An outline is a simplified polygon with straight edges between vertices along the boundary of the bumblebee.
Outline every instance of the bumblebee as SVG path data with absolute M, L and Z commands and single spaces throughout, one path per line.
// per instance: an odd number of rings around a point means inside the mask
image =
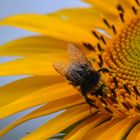
M 101 72 L 109 72 L 109 69 L 103 67 L 96 71 L 93 67 L 91 63 L 87 58 L 81 49 L 73 44 L 69 44 L 67 49 L 68 53 L 71 58 L 71 63 L 66 65 L 67 64 L 61 63 L 55 63 L 54 66 L 55 70 L 66 78 L 69 82 L 69 83 L 75 87 L 79 87 L 81 93 L 88 105 L 89 103 L 90 107 L 92 106 L 97 108 L 93 102 L 89 97 L 88 99 L 88 94 L 90 93 L 93 95 L 97 96 L 100 94 L 102 94 L 103 89 L 105 86 L 101 81 Z

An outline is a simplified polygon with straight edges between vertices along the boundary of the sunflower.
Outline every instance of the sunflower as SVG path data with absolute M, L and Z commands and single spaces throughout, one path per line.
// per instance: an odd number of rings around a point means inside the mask
M 136 140 L 140 140 L 140 67 L 140 12 L 139 14 L 140 2 L 137 0 L 107 0 L 103 1 L 99 0 L 83 0 L 91 6 L 84 8 L 78 8 L 64 9 L 47 15 L 37 14 L 22 14 L 13 16 L 0 20 L 0 25 L 5 25 L 12 26 L 40 33 L 40 36 L 32 36 L 18 39 L 7 43 L 0 47 L 0 56 L 21 56 L 23 57 L 7 63 L 1 64 L 0 71 L 1 76 L 16 75 L 30 75 L 30 76 L 4 86 L 0 88 L 0 117 L 1 119 L 35 106 L 41 105 L 39 108 L 26 115 L 12 123 L 0 131 L 0 137 L 12 129 L 21 124 L 29 120 L 63 110 L 63 112 L 43 125 L 38 129 L 22 138 L 22 140 L 43 140 L 53 138 L 58 138 L 66 140 Z M 81 72 L 80 79 L 84 74 L 87 80 L 83 79 L 84 85 L 81 81 L 77 84 L 71 76 L 79 67 Z M 66 53 L 67 47 L 71 42 L 75 49 L 69 48 L 74 55 L 69 62 L 69 55 Z M 89 87 L 90 79 L 95 74 L 100 76 L 96 83 Z M 87 78 L 86 71 L 89 65 L 95 73 Z M 67 66 L 60 63 L 56 65 L 55 62 L 62 62 L 66 60 Z M 71 66 L 72 68 L 68 78 L 67 75 Z M 103 71 L 99 74 L 99 71 L 104 69 L 108 70 L 108 72 Z M 88 88 L 82 95 L 83 88 Z M 66 135 L 56 135 L 63 132 Z M 83 63 L 83 56 L 87 60 Z M 78 55 L 82 53 L 82 58 Z M 77 61 L 80 66 L 76 65 Z M 87 61 L 88 65 L 84 65 Z

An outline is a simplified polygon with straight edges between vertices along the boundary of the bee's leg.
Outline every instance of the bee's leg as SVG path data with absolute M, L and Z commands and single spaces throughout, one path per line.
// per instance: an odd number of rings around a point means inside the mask
M 91 99 L 86 96 L 85 95 L 85 100 L 88 105 L 90 106 L 90 110 L 91 110 L 91 106 L 92 107 L 98 108 L 93 102 Z
M 105 89 L 105 84 L 102 84 L 99 88 L 95 93 L 92 93 L 97 97 L 99 95 L 100 95 L 105 98 L 108 96 L 103 92 L 104 87 Z
M 91 107 L 99 108 L 93 103 L 93 99 L 92 101 L 91 99 L 87 97 L 87 94 L 85 89 L 87 89 L 83 86 L 80 86 L 81 93 L 83 97 L 84 97 L 86 102 L 90 107 L 90 113 L 91 111 Z

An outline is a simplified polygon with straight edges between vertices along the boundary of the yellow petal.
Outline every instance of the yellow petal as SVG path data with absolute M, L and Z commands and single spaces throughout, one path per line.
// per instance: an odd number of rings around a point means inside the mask
M 31 134 L 23 138 L 22 140 L 32 140 L 37 138 L 38 140 L 42 140 L 47 139 L 63 130 L 73 124 L 90 115 L 89 108 L 89 106 L 87 105 L 79 105 L 79 106 L 72 108 L 67 111 L 66 111 L 58 116 L 51 120 L 47 123 L 35 131 Z M 93 111 L 96 112 L 96 110 Z
M 39 90 L 45 87 L 49 87 L 51 85 L 55 85 L 56 83 L 60 83 L 66 81 L 62 78 L 64 77 L 58 76 L 35 76 L 33 77 L 25 78 L 14 82 L 4 86 L 0 88 L 0 106 L 3 106 L 8 104 L 21 98 Z
M 112 119 L 107 121 L 106 121 L 98 126 L 90 130 L 84 138 L 83 140 L 86 140 L 88 136 L 88 140 L 96 140 L 108 129 L 115 124 L 121 120 L 117 119 Z
M 0 47 L 0 55 L 4 55 L 5 56 L 9 55 L 23 56 L 32 56 L 42 54 L 46 54 L 46 55 L 50 53 L 66 53 L 67 44 L 69 44 L 65 41 L 64 41 L 49 37 L 45 36 L 30 36 L 32 37 L 27 37 L 15 40 L 7 43 Z
M 67 20 L 64 20 L 68 23 L 70 23 L 79 27 L 79 26 L 89 30 L 92 30 L 94 26 L 95 27 L 101 28 L 103 29 L 107 27 L 105 25 L 102 21 L 101 23 L 101 18 L 97 12 L 91 8 L 75 8 L 71 9 L 66 9 L 58 11 L 54 13 L 51 14 L 61 18 L 65 18 Z M 81 16 L 78 15 L 83 15 Z
M 129 131 L 130 129 L 131 131 L 131 127 L 133 127 L 136 122 L 138 122 L 137 118 L 128 118 L 124 119 L 116 124 L 112 126 L 108 129 L 96 139 L 99 140 L 107 140 L 105 139 L 110 140 L 120 140 L 124 138 L 125 136 Z
M 111 116 L 105 115 L 104 115 L 100 113 L 101 114 L 97 114 L 91 117 L 82 123 L 78 126 L 73 129 L 64 139 L 65 140 L 83 140 L 83 138 L 87 133 L 89 131 L 93 128 L 97 126 L 109 118 Z
M 117 10 L 115 6 L 115 2 L 110 0 L 106 0 L 106 2 L 104 2 L 97 0 L 92 1 L 94 0 L 83 0 L 86 2 L 91 3 L 89 4 L 93 5 L 93 11 L 94 9 L 97 13 L 98 11 L 100 15 L 101 14 L 105 16 L 109 19 L 110 17 L 111 20 L 115 20 L 116 17 L 117 19 Z M 111 9 L 110 7 L 111 4 Z
M 1 76 L 16 75 L 54 75 L 58 74 L 53 67 L 53 63 L 60 61 L 60 62 L 66 60 L 68 57 L 66 55 L 62 54 L 55 54 L 55 57 L 54 54 L 49 54 L 45 55 L 45 54 L 40 55 L 42 54 L 26 58 L 20 59 L 13 61 L 2 64 L 1 63 L 0 70 L 0 74 Z M 10 67 L 10 71 L 9 69 Z
M 115 22 L 115 28 L 119 31 L 121 26 L 122 29 L 122 25 L 119 15 L 119 10 L 118 12 L 117 7 L 120 3 L 121 5 L 122 6 L 124 10 L 124 13 L 125 17 L 124 15 L 125 21 L 129 20 L 128 21 L 134 16 L 134 14 L 132 10 L 132 5 L 135 6 L 136 9 L 139 9 L 139 7 L 136 3 L 135 1 L 129 0 L 125 1 L 127 0 L 117 0 L 117 1 L 106 0 L 106 2 L 103 2 L 99 0 L 82 0 L 92 5 L 92 10 L 96 11 L 96 13 L 98 13 L 100 17 L 102 17 L 106 18 L 109 22 L 109 23 L 114 24 Z M 110 7 L 111 5 L 111 9 Z M 111 35 L 113 35 L 112 33 Z
M 69 86 L 65 83 L 61 83 L 63 84 L 58 84 L 50 86 L 47 87 L 40 90 L 38 90 L 27 95 L 22 97 L 23 98 L 21 98 L 10 103 L 5 105 L 5 106 L 0 107 L 0 118 L 3 118 L 18 112 L 26 109 L 29 108 L 45 103 L 52 101 L 69 96 L 76 94 L 80 94 L 70 86 Z
M 140 123 L 138 123 L 131 131 L 127 137 L 126 140 L 139 140 L 140 138 Z
M 57 38 L 71 42 L 83 43 L 83 41 L 88 42 L 94 42 L 92 33 L 83 29 L 79 27 L 77 27 L 73 25 L 68 24 L 65 20 L 61 19 L 61 18 L 49 15 L 29 14 L 21 14 L 23 15 L 18 15 L 9 17 L 2 20 L 0 20 L 0 25 L 6 25 L 18 27 L 29 30 L 34 32 L 38 32 L 43 34 Z
M 22 123 L 24 123 L 24 122 L 29 120 L 35 118 L 50 114 L 54 112 L 56 112 L 60 110 L 62 110 L 66 108 L 73 107 L 71 106 L 77 105 L 85 101 L 83 99 L 79 94 L 70 96 L 60 99 L 59 99 L 55 101 L 50 102 L 47 104 L 26 115 L 18 120 L 12 123 L 6 127 L 2 130 L 0 132 L 0 136 L 1 136 L 8 132 L 9 131 Z M 74 102 L 71 102 L 72 101 Z

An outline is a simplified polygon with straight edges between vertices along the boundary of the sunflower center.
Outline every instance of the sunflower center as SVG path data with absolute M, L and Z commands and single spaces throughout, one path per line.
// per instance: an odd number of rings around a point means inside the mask
M 110 74 L 110 80 L 108 80 L 109 86 L 110 91 L 111 91 L 106 100 L 107 103 L 113 111 L 112 110 L 113 113 L 117 112 L 116 114 L 120 113 L 131 116 L 138 114 L 139 114 L 140 110 L 140 94 L 139 90 L 140 86 L 140 39 L 140 18 L 136 18 L 132 20 L 131 19 L 130 23 L 125 24 L 124 28 L 117 34 L 115 38 L 110 41 L 112 42 L 108 42 L 109 45 L 105 51 L 103 57 L 104 61 L 111 70 L 112 68 L 115 72 L 114 74 Z M 109 100 L 110 100 L 112 96 L 115 98 L 115 101 L 110 102 Z
M 139 72 L 140 66 L 140 19 L 133 19 L 120 33 L 113 42 L 111 46 L 109 48 L 106 53 L 105 60 L 107 63 L 108 67 L 115 70 L 116 71 L 116 75 L 120 80 L 121 82 L 124 81 L 129 84 L 132 84 L 132 82 L 137 82 L 137 86 L 140 86 L 140 83 L 138 82 L 140 78 L 140 70 Z

